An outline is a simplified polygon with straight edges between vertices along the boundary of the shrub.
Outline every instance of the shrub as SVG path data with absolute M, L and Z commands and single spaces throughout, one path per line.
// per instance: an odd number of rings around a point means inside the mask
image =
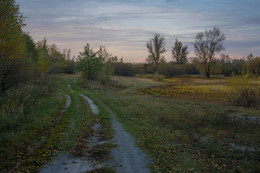
M 230 93 L 228 96 L 228 100 L 230 100 L 231 104 L 235 106 L 243 106 L 248 107 L 256 105 L 258 101 L 257 99 L 259 91 L 259 89 L 257 83 L 254 81 L 253 80 L 251 71 L 247 71 L 247 73 L 246 74 L 244 69 L 241 75 L 239 75 L 235 76 L 231 79 L 229 84 L 231 85 Z
M 167 63 L 162 63 L 164 64 L 160 64 L 158 68 L 158 73 L 162 75 L 163 75 L 168 78 L 172 77 L 176 75 L 176 71 L 173 64 Z
M 155 74 L 153 77 L 154 80 L 157 81 L 162 81 L 166 78 L 165 77 L 164 75 Z
M 142 78 L 151 78 L 149 79 L 153 78 L 154 75 L 152 74 L 146 74 L 142 75 Z
M 138 78 L 142 78 L 143 75 L 141 74 L 136 74 L 137 79 Z
M 120 76 L 135 76 L 135 72 L 132 64 L 130 63 L 126 63 L 118 62 L 120 63 L 115 63 L 114 66 L 114 74 Z

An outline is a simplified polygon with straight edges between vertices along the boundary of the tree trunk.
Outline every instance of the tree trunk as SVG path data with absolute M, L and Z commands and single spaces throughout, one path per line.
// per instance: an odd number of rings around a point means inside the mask
M 206 73 L 206 76 L 209 80 L 210 76 L 210 72 L 208 70 Z
M 209 80 L 210 76 L 210 63 L 208 63 L 206 74 L 206 76 Z
M 1 106 L 2 98 L 2 88 L 0 83 L 0 104 Z
M 0 106 L 1 104 L 3 92 L 2 90 L 3 90 L 2 84 L 3 84 L 2 76 L 2 72 L 1 71 L 0 78 Z
M 89 81 L 89 86 L 91 90 L 91 82 L 92 82 L 90 78 Z

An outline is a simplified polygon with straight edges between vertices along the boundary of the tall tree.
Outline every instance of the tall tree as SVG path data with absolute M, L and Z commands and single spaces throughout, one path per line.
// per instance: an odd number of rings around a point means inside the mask
M 48 53 L 49 49 L 47 44 L 47 40 L 45 37 L 43 40 L 37 43 L 37 49 L 39 52 L 39 57 L 37 63 L 39 71 L 40 69 L 40 74 L 41 78 L 43 78 L 45 73 L 46 73 L 49 67 L 50 63 L 49 55 Z
M 164 53 L 166 52 L 165 45 L 166 45 L 165 38 L 161 35 L 157 33 L 156 33 L 153 38 L 149 40 L 146 44 L 146 46 L 148 50 L 149 55 L 147 60 L 151 63 L 155 63 L 157 65 L 164 59 L 163 54 Z
M 188 62 L 187 57 L 187 56 L 189 52 L 188 53 L 188 48 L 187 44 L 186 46 L 183 46 L 181 41 L 177 41 L 179 40 L 177 39 L 175 40 L 175 44 L 173 48 L 172 49 L 172 56 L 176 63 L 179 64 L 184 64 Z
M 23 54 L 25 50 L 25 43 L 22 28 L 24 26 L 22 14 L 19 11 L 19 7 L 14 0 L 1 0 L 0 3 L 0 98 L 1 100 L 2 93 L 6 90 L 13 86 L 18 84 L 22 79 L 21 79 L 23 59 L 24 58 Z
M 205 74 L 207 78 L 210 78 L 210 73 L 212 62 L 216 53 L 218 53 L 226 49 L 224 47 L 223 45 L 224 41 L 226 38 L 224 34 L 220 32 L 220 29 L 216 27 L 215 27 L 211 30 L 207 30 L 203 33 L 199 33 L 196 35 L 194 43 L 193 43 L 195 51 L 195 55 L 200 59 L 202 66 L 204 69 Z
M 105 46 L 100 46 L 100 48 L 97 55 L 98 55 L 99 58 L 104 62 L 109 60 L 111 56 L 112 58 L 112 55 L 106 50 Z
M 84 76 L 86 76 L 89 82 L 90 87 L 91 87 L 91 83 L 98 71 L 99 72 L 102 68 L 102 62 L 101 58 L 97 57 L 98 52 L 94 52 L 90 47 L 88 43 L 84 48 L 84 51 L 79 53 L 80 54 L 78 57 L 78 70 L 83 72 Z

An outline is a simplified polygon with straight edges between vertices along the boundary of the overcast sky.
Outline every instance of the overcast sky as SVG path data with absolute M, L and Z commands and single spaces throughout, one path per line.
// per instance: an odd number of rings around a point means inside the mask
M 167 45 L 167 52 L 165 56 L 169 62 L 171 59 L 171 47 L 173 46 L 175 38 L 177 38 L 189 46 L 189 57 L 194 56 L 192 43 L 196 34 L 212 28 L 216 25 L 226 35 L 227 39 L 224 44 L 226 49 L 223 53 L 229 54 L 232 57 L 241 57 L 246 56 L 250 53 L 260 56 L 260 0 L 18 0 L 16 1 L 20 6 L 20 10 L 26 18 L 24 22 L 28 25 L 23 29 L 29 32 L 35 41 L 39 41 L 45 37 L 47 37 L 49 43 L 54 43 L 61 49 L 70 48 L 73 55 L 77 56 L 79 51 L 82 51 L 85 44 L 89 43 L 93 49 L 97 49 L 100 45 L 104 45 L 110 53 L 119 57 L 123 57 L 125 61 L 132 62 L 143 62 L 148 54 L 145 45 L 146 41 L 150 39 L 154 33 L 159 33 L 165 36 Z

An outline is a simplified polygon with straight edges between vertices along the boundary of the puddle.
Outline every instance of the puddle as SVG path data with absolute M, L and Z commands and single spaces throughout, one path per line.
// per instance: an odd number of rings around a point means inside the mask
M 260 118 L 259 118 L 255 116 L 248 116 L 242 115 L 232 114 L 227 116 L 235 120 L 240 120 L 251 123 L 255 123 L 260 124 Z
M 255 148 L 241 145 L 237 145 L 233 143 L 230 143 L 227 145 L 236 150 L 237 150 L 245 152 L 254 152 L 259 151 L 259 148 Z
M 63 110 L 60 112 L 64 113 L 70 105 L 71 103 L 71 97 L 69 95 L 65 94 L 66 98 L 66 101 L 65 106 Z
M 101 167 L 101 166 L 96 165 L 95 166 L 93 162 L 89 160 L 85 160 L 78 158 L 76 158 L 68 154 L 61 154 L 50 164 L 41 170 L 41 173 L 73 173 L 88 172 Z

